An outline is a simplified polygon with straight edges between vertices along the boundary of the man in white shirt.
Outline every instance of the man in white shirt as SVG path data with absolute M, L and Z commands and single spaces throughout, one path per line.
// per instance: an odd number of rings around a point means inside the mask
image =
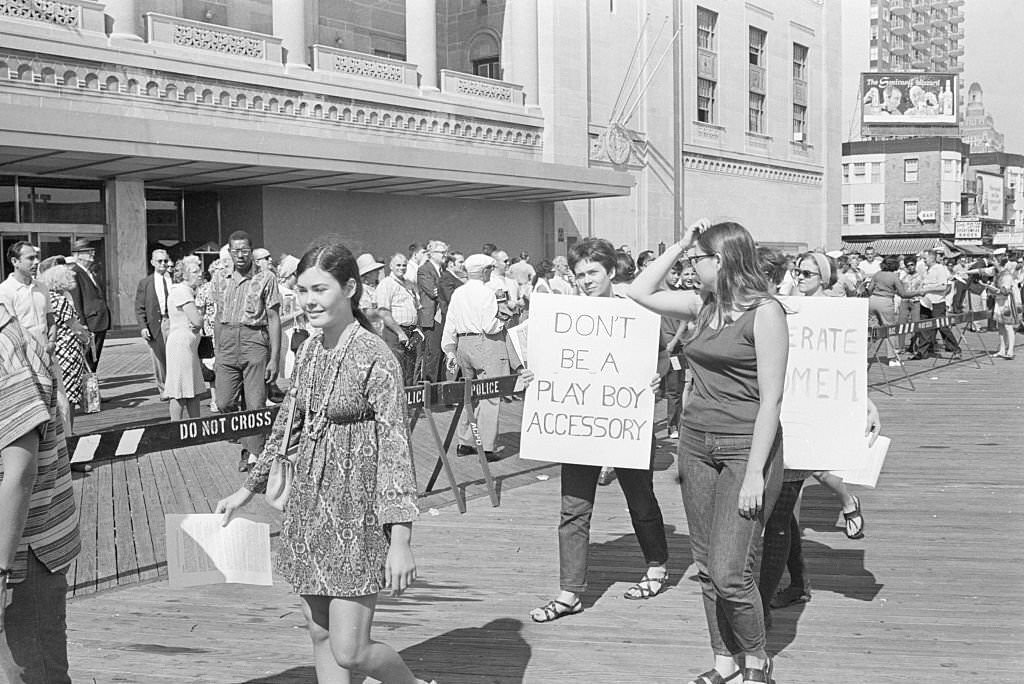
M 873 247 L 869 246 L 864 248 L 864 259 L 859 263 L 858 268 L 865 278 L 870 278 L 875 274 L 881 270 L 882 259 L 876 253 Z
M 522 310 L 523 302 L 520 288 L 516 280 L 506 275 L 509 259 L 507 253 L 501 250 L 497 250 L 490 255 L 494 262 L 494 266 L 487 283 L 488 287 L 494 290 L 500 303 L 503 291 L 507 297 L 507 306 L 515 314 Z
M 554 267 L 554 275 L 549 282 L 549 286 L 553 294 L 575 294 L 575 287 L 573 283 L 573 278 L 570 271 L 567 258 L 564 256 L 555 256 L 552 262 Z
M 39 256 L 36 248 L 26 241 L 17 241 L 8 248 L 6 256 L 13 272 L 0 285 L 0 301 L 6 305 L 8 312 L 15 316 L 23 329 L 37 338 L 51 352 L 56 331 L 47 288 L 35 280 L 39 262 Z
M 486 285 L 494 268 L 495 260 L 483 254 L 473 254 L 464 261 L 469 280 L 452 293 L 440 346 L 447 357 L 449 367 L 459 366 L 468 379 L 496 377 L 509 374 L 508 354 L 505 337 L 505 322 L 499 315 L 498 301 L 495 292 Z M 499 419 L 500 399 L 496 397 L 479 400 L 474 412 L 482 445 L 488 461 L 499 460 L 494 452 Z M 456 451 L 460 455 L 476 454 L 477 451 L 468 413 L 471 407 L 465 407 L 456 434 L 459 444 Z
M 166 250 L 156 248 L 151 254 L 152 274 L 140 281 L 137 287 L 135 302 L 135 313 L 141 336 L 146 342 L 150 350 L 154 371 L 154 379 L 162 400 L 166 400 L 165 391 L 166 363 L 165 343 L 169 330 L 169 314 L 167 304 L 167 298 L 172 282 L 169 271 L 171 260 Z
M 414 377 L 417 353 L 424 336 L 417 326 L 419 303 L 415 284 L 410 284 L 407 278 L 408 259 L 403 253 L 397 253 L 391 257 L 389 265 L 390 274 L 382 279 L 375 292 L 377 312 L 383 323 L 382 337 L 399 361 L 402 368 L 404 385 L 408 386 L 417 381 Z
M 922 321 L 929 319 L 945 317 L 947 311 L 946 296 L 950 287 L 950 274 L 946 266 L 939 262 L 935 250 L 925 250 L 923 254 L 925 267 L 921 289 L 923 293 L 920 304 L 920 317 Z M 915 355 L 911 358 L 918 360 L 935 357 L 936 330 L 932 328 L 918 332 L 915 342 Z M 955 358 L 961 357 L 961 350 L 955 337 L 949 327 L 943 326 L 938 329 L 942 336 L 946 349 Z

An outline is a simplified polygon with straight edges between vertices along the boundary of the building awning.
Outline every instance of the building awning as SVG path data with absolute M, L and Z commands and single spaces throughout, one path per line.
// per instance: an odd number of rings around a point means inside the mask
M 992 249 L 982 246 L 957 244 L 948 240 L 942 240 L 948 251 L 954 254 L 962 254 L 968 256 L 985 256 L 992 253 Z
M 842 248 L 849 252 L 861 252 L 869 246 L 874 248 L 877 253 L 883 255 L 905 255 L 916 254 L 926 249 L 945 248 L 944 241 L 937 237 L 918 237 L 916 238 L 883 238 L 862 242 L 843 242 Z
M 125 117 L 117 118 L 77 111 L 71 126 L 64 110 L 8 105 L 0 119 L 0 174 L 138 180 L 164 187 L 201 190 L 262 186 L 536 203 L 630 195 L 636 180 L 630 173 L 521 158 L 506 158 L 498 148 L 492 152 L 418 148 L 391 137 L 372 143 L 294 133 L 243 132 L 207 122 L 191 123 Z

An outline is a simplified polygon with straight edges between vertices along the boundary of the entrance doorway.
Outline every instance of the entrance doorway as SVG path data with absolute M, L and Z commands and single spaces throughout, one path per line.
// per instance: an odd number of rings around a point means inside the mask
M 6 279 L 11 271 L 11 265 L 7 257 L 7 249 L 18 241 L 26 241 L 37 247 L 40 253 L 40 260 L 59 255 L 67 257 L 71 257 L 71 249 L 74 241 L 81 238 L 89 240 L 96 249 L 96 273 L 105 274 L 105 241 L 101 226 L 96 226 L 95 230 L 81 231 L 77 225 L 74 230 L 69 232 L 33 231 L 25 231 L 26 224 L 21 224 L 12 229 L 0 224 L 0 247 L 2 247 L 3 262 L 0 266 L 0 278 Z

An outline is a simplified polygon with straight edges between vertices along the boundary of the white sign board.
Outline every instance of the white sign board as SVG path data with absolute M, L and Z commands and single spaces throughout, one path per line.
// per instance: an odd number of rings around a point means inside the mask
M 531 301 L 528 335 L 530 369 L 536 374 L 525 395 L 519 456 L 526 459 L 640 469 L 649 469 L 653 418 L 655 401 L 650 385 L 656 373 L 660 318 L 628 299 L 595 297 L 569 297 L 536 293 Z
M 792 469 L 857 471 L 867 454 L 867 441 L 864 435 L 867 406 L 867 298 L 801 297 L 781 297 L 791 315 L 787 316 L 790 346 L 781 416 L 784 437 L 783 450 L 785 466 Z
M 980 240 L 982 237 L 982 223 L 980 219 L 958 219 L 954 221 L 955 231 L 954 236 L 955 240 Z

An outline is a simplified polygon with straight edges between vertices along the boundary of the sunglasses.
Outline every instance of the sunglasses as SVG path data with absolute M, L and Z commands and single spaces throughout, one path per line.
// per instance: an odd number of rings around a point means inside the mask
M 793 274 L 795 278 L 799 278 L 808 279 L 815 277 L 820 277 L 820 273 L 804 270 L 794 269 Z

